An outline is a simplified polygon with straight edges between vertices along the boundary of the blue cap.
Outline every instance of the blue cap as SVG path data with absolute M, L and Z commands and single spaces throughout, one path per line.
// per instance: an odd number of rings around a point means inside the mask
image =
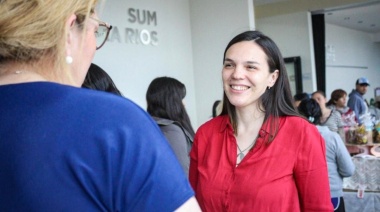
M 369 85 L 369 81 L 366 77 L 362 77 L 360 78 L 356 81 L 357 86 L 358 85 L 361 85 L 365 84 L 369 86 L 370 84 Z

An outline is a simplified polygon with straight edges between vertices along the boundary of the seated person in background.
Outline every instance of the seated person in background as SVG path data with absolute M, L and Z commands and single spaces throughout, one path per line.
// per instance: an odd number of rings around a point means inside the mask
M 147 111 L 157 123 L 174 151 L 185 173 L 188 176 L 190 160 L 189 155 L 192 145 L 194 134 L 195 134 L 188 115 L 182 100 L 186 97 L 186 88 L 184 84 L 174 78 L 166 77 L 158 77 L 151 82 L 146 93 L 147 107 Z
M 294 98 L 294 104 L 296 108 L 297 108 L 301 101 L 305 99 L 309 99 L 310 97 L 310 95 L 309 94 L 304 92 L 305 93 L 299 93 L 295 94 L 293 98 Z
M 301 102 L 298 108 L 299 113 L 303 115 L 307 119 L 316 126 L 318 130 L 321 134 L 325 141 L 326 151 L 326 156 L 328 168 L 329 182 L 330 186 L 331 200 L 334 206 L 334 211 L 344 212 L 345 210 L 343 196 L 343 178 L 352 176 L 355 170 L 355 166 L 340 136 L 336 133 L 329 130 L 327 126 L 322 126 L 318 124 L 322 115 L 321 109 L 318 103 L 313 99 L 308 99 Z
M 346 127 L 356 126 L 358 124 L 356 118 L 355 113 L 352 109 L 347 106 L 346 107 L 347 98 L 347 94 L 344 90 L 340 89 L 336 89 L 331 93 L 331 97 L 329 101 L 327 103 L 327 107 L 333 110 L 337 111 L 341 114 L 343 126 Z
M 97 65 L 93 63 L 91 63 L 90 67 L 87 73 L 84 81 L 82 85 L 83 88 L 85 88 L 112 93 L 120 96 L 124 96 L 122 94 L 116 86 L 110 76 L 101 68 Z
M 319 121 L 321 126 L 327 126 L 331 131 L 336 132 L 343 133 L 343 125 L 341 115 L 338 111 L 331 109 L 327 108 L 326 105 L 326 97 L 323 91 L 317 91 L 313 93 L 312 94 L 312 99 L 313 99 L 318 102 L 319 105 L 321 109 L 322 114 Z

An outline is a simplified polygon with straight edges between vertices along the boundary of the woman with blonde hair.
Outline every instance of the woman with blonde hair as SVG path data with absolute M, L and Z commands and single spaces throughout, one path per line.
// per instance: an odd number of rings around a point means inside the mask
M 115 95 L 80 88 L 96 51 L 105 43 L 111 26 L 99 20 L 95 12 L 96 0 L 2 0 L 0 10 L 0 136 L 0 211 L 173 211 L 177 209 L 199 210 L 193 192 L 174 155 L 162 134 L 146 112 L 129 100 Z

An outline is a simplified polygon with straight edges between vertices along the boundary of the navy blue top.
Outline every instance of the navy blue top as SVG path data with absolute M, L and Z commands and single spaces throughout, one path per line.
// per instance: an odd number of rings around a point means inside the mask
M 173 211 L 194 195 L 192 190 L 174 154 L 157 125 L 141 108 L 129 100 L 107 93 L 46 82 L 35 82 L 0 86 L 0 211 Z

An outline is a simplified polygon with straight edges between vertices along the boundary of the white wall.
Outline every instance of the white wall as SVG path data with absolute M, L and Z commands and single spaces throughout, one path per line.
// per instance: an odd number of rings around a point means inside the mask
M 168 76 L 176 78 L 186 85 L 187 91 L 185 102 L 190 118 L 195 129 L 210 118 L 213 101 L 222 98 L 221 73 L 223 50 L 230 39 L 237 34 L 253 27 L 254 20 L 253 9 L 253 0 L 162 0 L 158 1 L 140 0 L 109 0 L 102 9 L 100 15 L 100 19 L 110 23 L 115 27 L 111 32 L 109 40 L 96 54 L 94 62 L 108 72 L 124 95 L 146 109 L 145 95 L 148 85 L 157 76 Z M 158 45 L 147 45 L 132 43 L 127 38 L 126 28 L 156 32 Z M 139 9 L 141 15 L 148 11 L 156 16 L 157 25 L 128 21 L 131 17 L 128 13 L 128 8 Z
M 108 22 L 117 27 L 120 34 L 120 39 L 119 41 L 114 28 L 111 32 L 110 39 L 96 54 L 94 62 L 100 66 L 110 74 L 117 86 L 123 93 L 127 97 L 134 101 L 143 108 L 146 109 L 145 93 L 149 84 L 155 77 L 164 76 L 174 77 L 186 85 L 187 91 L 185 102 L 189 115 L 193 124 L 197 123 L 194 80 L 191 34 L 190 23 L 189 2 L 185 0 L 161 0 L 158 4 L 148 0 L 118 0 L 116 1 L 108 1 L 105 6 L 100 18 Z M 135 44 L 126 41 L 126 28 L 138 29 L 139 30 L 145 29 L 157 32 L 158 46 L 151 45 Z M 157 25 L 145 23 L 141 24 L 128 22 L 128 8 L 139 9 L 142 16 L 143 14 L 142 10 L 156 12 Z
M 265 34 L 273 39 L 280 49 L 280 50 L 284 57 L 290 57 L 299 56 L 301 57 L 303 85 L 303 91 L 310 93 L 316 90 L 314 53 L 313 43 L 311 31 L 310 17 L 310 13 L 306 12 L 299 12 L 297 13 L 289 14 L 256 19 L 256 29 L 261 31 Z
M 332 91 L 339 88 L 343 89 L 349 94 L 354 87 L 357 78 L 364 76 L 369 78 L 371 85 L 365 97 L 368 101 L 374 97 L 374 89 L 380 86 L 380 71 L 378 67 L 380 67 L 380 43 L 374 39 L 375 35 L 349 29 L 329 24 L 326 24 L 326 95 L 329 100 Z M 310 93 L 316 90 L 315 71 L 311 29 L 310 16 L 309 12 L 300 12 L 296 13 L 256 19 L 257 29 L 262 31 L 273 39 L 278 45 L 284 57 L 301 55 L 303 78 L 303 85 L 304 91 Z
M 223 62 L 223 56 L 224 50 L 228 43 L 233 37 L 242 32 L 254 28 L 253 23 L 254 19 L 253 8 L 253 0 L 190 0 L 193 47 L 194 68 L 195 82 L 195 88 L 197 104 L 197 112 L 198 126 L 208 120 L 212 114 L 212 106 L 215 100 L 221 100 L 223 96 L 223 90 L 222 86 L 221 73 Z
M 339 88 L 343 89 L 349 94 L 355 87 L 355 83 L 358 78 L 363 76 L 368 78 L 371 84 L 366 95 L 364 96 L 369 102 L 370 98 L 374 98 L 374 90 L 376 87 L 380 87 L 380 42 L 375 43 L 372 38 L 371 34 L 349 29 L 334 25 L 326 24 L 326 45 L 331 47 L 329 51 L 329 56 L 326 61 L 326 94 L 329 99 L 332 91 Z
M 116 27 L 111 32 L 110 39 L 103 48 L 98 51 L 95 57 L 94 62 L 106 70 L 111 76 L 120 90 L 128 97 L 145 109 L 145 92 L 152 79 L 159 76 L 170 76 L 178 79 L 186 85 L 188 94 L 185 100 L 186 106 L 193 125 L 196 128 L 210 118 L 212 105 L 215 100 L 222 98 L 223 91 L 221 80 L 222 58 L 225 47 L 231 38 L 243 31 L 255 28 L 253 9 L 253 0 L 162 0 L 158 3 L 147 0 L 116 0 L 107 2 L 99 17 L 103 20 L 109 22 Z M 379 78 L 380 56 L 379 43 L 371 42 L 374 36 L 338 27 L 327 25 L 326 42 L 336 47 L 336 62 L 327 61 L 327 65 L 363 66 L 369 69 L 332 68 L 327 66 L 326 90 L 328 95 L 334 89 L 339 87 L 344 89 L 348 92 L 353 88 L 356 78 L 360 76 L 367 76 L 371 82 L 371 86 L 366 98 L 373 98 L 373 88 L 380 87 Z M 268 17 L 256 20 L 256 28 L 271 37 L 278 45 L 284 57 L 301 56 L 302 64 L 304 91 L 309 92 L 315 91 L 314 61 L 311 32 L 310 13 L 306 11 L 291 14 Z M 156 32 L 158 45 L 147 45 L 131 43 L 126 38 L 126 28 Z M 141 14 L 148 11 L 155 13 L 157 25 L 145 23 L 131 23 L 127 12 L 129 8 L 139 9 Z M 356 44 L 355 37 L 360 40 Z

